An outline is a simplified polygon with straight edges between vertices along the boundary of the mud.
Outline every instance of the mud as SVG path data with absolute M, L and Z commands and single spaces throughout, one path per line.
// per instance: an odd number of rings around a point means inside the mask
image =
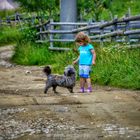
M 55 95 L 52 91 L 52 89 L 49 90 L 47 95 L 43 93 L 46 78 L 42 71 L 43 67 L 30 66 L 32 67 L 14 65 L 10 63 L 9 59 L 13 53 L 13 49 L 12 45 L 7 47 L 1 47 L 0 50 L 0 140 L 6 140 L 10 139 L 15 140 L 44 140 L 48 139 L 53 140 L 117 140 L 140 140 L 140 91 L 121 89 L 109 87 L 104 87 L 96 85 L 93 85 L 93 93 L 78 93 L 79 88 L 79 84 L 77 81 L 73 94 L 69 93 L 66 88 L 58 88 L 59 95 Z

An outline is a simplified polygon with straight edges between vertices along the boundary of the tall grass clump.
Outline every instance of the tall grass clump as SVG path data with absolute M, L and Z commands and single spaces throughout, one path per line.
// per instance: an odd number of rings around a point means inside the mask
M 4 19 L 6 19 L 7 15 L 8 16 L 14 15 L 16 11 L 14 10 L 0 10 L 0 17 Z
M 140 56 L 140 50 L 139 48 L 135 49 L 128 49 L 128 46 L 116 45 L 114 47 L 110 46 L 97 49 L 97 62 L 96 60 L 97 66 L 95 66 L 93 74 L 92 73 L 93 81 L 95 82 L 102 85 L 108 85 L 126 88 L 139 89 L 140 89 L 140 62 L 139 64 Z
M 18 31 L 20 30 L 15 27 L 10 28 L 12 27 L 9 26 L 6 26 L 4 27 L 0 27 L 0 31 L 1 29 L 0 34 L 0 46 L 10 44 L 15 44 L 19 39 L 20 41 L 21 35 L 21 31 Z
M 45 47 L 40 47 L 37 45 L 31 42 L 27 42 L 23 41 L 22 42 L 18 42 L 16 46 L 15 47 L 15 53 L 12 59 L 15 63 L 23 65 L 41 65 L 48 60 L 49 60 L 50 56 L 48 53 L 48 49 L 44 46 Z
M 30 41 L 26 42 L 25 41 L 21 41 L 20 43 L 19 41 L 15 47 L 15 54 L 13 56 L 12 61 L 17 64 L 24 65 L 51 65 L 53 67 L 53 71 L 58 73 L 62 73 L 64 69 L 64 67 L 70 64 L 72 64 L 73 59 L 75 56 L 72 51 L 63 52 L 51 51 L 48 49 L 49 45 L 50 44 L 37 44 Z

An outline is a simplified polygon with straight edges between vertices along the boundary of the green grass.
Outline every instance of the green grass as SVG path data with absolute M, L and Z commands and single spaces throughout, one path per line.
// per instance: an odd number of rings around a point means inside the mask
M 22 41 L 22 43 L 20 42 L 18 42 L 17 46 L 15 48 L 15 53 L 13 57 L 13 62 L 14 60 L 17 64 L 26 65 L 41 65 L 45 62 L 51 61 L 49 60 L 51 52 L 49 55 L 48 50 L 45 45 L 40 47 L 38 46 L 40 45 L 35 45 L 34 43 Z
M 121 45 L 120 45 L 116 47 L 115 48 L 111 46 L 107 47 L 102 48 L 104 49 L 99 49 L 97 52 L 97 66 L 95 66 L 94 71 L 92 74 L 93 80 L 95 82 L 102 85 L 108 85 L 126 88 L 139 89 L 140 89 L 140 74 L 139 76 L 140 70 L 140 62 L 139 64 L 140 56 L 140 50 L 139 48 L 135 49 L 129 49 L 125 47 L 127 46 Z
M 2 10 L 4 11 L 0 11 L 0 17 L 4 19 L 6 19 L 7 16 L 10 16 L 15 14 L 15 10 Z
M 102 19 L 106 20 L 110 20 L 111 18 L 110 12 L 114 18 L 115 15 L 117 15 L 119 19 L 120 18 L 124 17 L 125 14 L 127 14 L 129 9 L 130 9 L 130 14 L 134 16 L 135 15 L 139 15 L 140 11 L 140 1 L 138 0 L 112 0 L 110 4 L 110 8 L 108 9 L 103 9 L 102 13 L 101 14 L 101 19 L 104 20 Z
M 108 44 L 101 48 L 97 44 L 96 50 L 97 56 L 96 65 L 97 66 L 93 67 L 93 71 L 91 74 L 91 78 L 93 83 L 96 83 L 102 85 L 107 85 L 117 87 L 127 88 L 134 89 L 140 89 L 140 65 L 139 61 L 140 57 L 140 50 L 139 48 L 135 49 L 128 49 L 126 45 L 122 45 L 118 44 L 114 45 L 112 44 L 110 45 Z M 21 42 L 16 46 L 15 50 L 16 52 L 12 59 L 15 63 L 23 65 L 51 65 L 53 69 L 53 72 L 57 73 L 62 74 L 63 72 L 64 67 L 70 64 L 72 64 L 73 60 L 77 58 L 77 54 L 72 51 L 64 52 L 60 52 L 52 51 L 48 50 L 49 44 L 39 45 L 30 42 L 28 43 Z M 75 45 L 71 43 L 71 47 L 75 47 Z M 76 65 L 77 74 L 78 72 L 78 66 Z
M 21 31 L 19 31 L 16 27 L 12 27 L 12 28 L 8 26 L 4 27 L 1 27 L 0 30 L 1 30 L 0 35 L 0 46 L 6 45 L 9 44 L 15 44 L 19 39 L 20 41 L 21 35 Z
M 125 0 L 121 1 L 121 0 L 118 1 L 114 0 L 112 3 L 112 10 L 114 14 L 115 15 L 119 15 L 117 16 L 121 17 L 128 12 L 128 8 L 130 8 L 130 11 L 132 15 L 139 14 L 140 6 L 140 1 L 138 0 Z
M 31 42 L 26 43 L 28 42 L 21 41 L 20 43 L 19 41 L 15 48 L 15 53 L 12 59 L 13 62 L 22 65 L 51 65 L 53 66 L 53 70 L 58 73 L 62 73 L 63 72 L 63 68 L 69 64 L 72 64 L 73 59 L 72 59 L 74 56 L 72 52 L 71 51 L 67 52 L 61 52 L 51 51 L 48 49 L 49 45 L 50 44 L 43 44 L 45 45 L 40 44 L 36 44 Z M 59 69 L 59 67 L 64 67 L 61 69 Z

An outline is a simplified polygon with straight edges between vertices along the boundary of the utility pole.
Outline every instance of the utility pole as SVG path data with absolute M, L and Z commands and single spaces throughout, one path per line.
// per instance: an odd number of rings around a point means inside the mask
M 77 22 L 77 0 L 60 0 L 60 22 Z M 62 25 L 61 28 L 63 30 L 72 30 L 73 28 L 73 26 L 71 25 Z M 73 38 L 73 35 L 68 34 L 70 35 L 65 34 L 67 35 L 63 35 L 62 38 Z

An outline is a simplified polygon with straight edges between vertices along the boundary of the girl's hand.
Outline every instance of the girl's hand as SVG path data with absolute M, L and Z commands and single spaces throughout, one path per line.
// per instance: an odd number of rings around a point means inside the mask
M 96 65 L 95 61 L 92 61 L 92 64 L 95 65 Z
M 73 64 L 76 64 L 77 62 L 78 61 L 73 61 Z

